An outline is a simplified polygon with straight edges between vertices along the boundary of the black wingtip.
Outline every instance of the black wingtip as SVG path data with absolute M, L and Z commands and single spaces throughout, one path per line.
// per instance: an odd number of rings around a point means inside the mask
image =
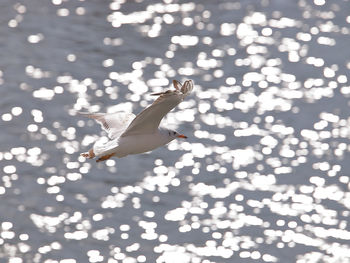
M 173 82 L 173 85 L 176 90 L 180 90 L 182 86 L 181 82 L 180 82 L 176 80 L 171 81 Z

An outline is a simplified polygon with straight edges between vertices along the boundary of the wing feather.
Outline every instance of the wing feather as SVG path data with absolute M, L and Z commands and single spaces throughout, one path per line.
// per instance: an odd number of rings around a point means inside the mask
M 122 112 L 110 113 L 90 113 L 80 112 L 78 113 L 86 117 L 94 119 L 101 125 L 101 128 L 107 132 L 109 138 L 113 140 L 114 139 L 118 138 L 126 129 L 135 117 L 135 115 L 131 113 Z
M 182 86 L 180 90 L 181 83 L 177 81 L 173 81 L 173 84 L 176 90 L 169 90 L 165 92 L 153 94 L 151 95 L 160 95 L 153 103 L 153 104 L 138 114 L 125 131 L 121 136 L 122 137 L 138 134 L 142 134 L 153 133 L 157 130 L 159 125 L 161 121 L 164 116 L 181 102 L 193 89 L 193 84 L 191 80 L 187 80 Z

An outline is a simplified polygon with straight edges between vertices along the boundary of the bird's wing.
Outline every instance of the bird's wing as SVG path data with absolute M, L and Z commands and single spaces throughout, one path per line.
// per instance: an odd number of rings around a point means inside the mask
M 114 139 L 118 138 L 126 129 L 135 117 L 135 115 L 131 113 L 122 112 L 110 113 L 88 113 L 80 112 L 78 113 L 89 118 L 95 119 L 107 133 L 109 138 L 113 140 Z
M 153 102 L 153 104 L 138 114 L 125 131 L 121 136 L 122 137 L 139 134 L 146 134 L 153 133 L 157 130 L 161 120 L 165 115 L 177 105 L 192 91 L 193 87 L 193 82 L 190 80 L 185 81 L 185 82 L 182 86 L 180 82 L 174 80 L 173 83 L 175 90 L 167 90 L 169 91 L 153 94 L 152 95 L 160 96 Z

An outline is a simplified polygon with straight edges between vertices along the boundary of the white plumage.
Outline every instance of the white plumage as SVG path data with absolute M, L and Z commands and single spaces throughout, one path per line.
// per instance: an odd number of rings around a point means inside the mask
M 110 139 L 107 143 L 96 142 L 91 150 L 81 155 L 87 158 L 91 158 L 98 157 L 97 162 L 106 160 L 113 156 L 120 158 L 130 154 L 136 154 L 146 152 L 152 150 L 168 143 L 176 138 L 188 138 L 183 135 L 171 130 L 159 128 L 159 124 L 164 116 L 184 99 L 193 90 L 193 82 L 190 80 L 185 81 L 183 85 L 174 79 L 173 84 L 176 90 L 169 90 L 165 92 L 151 94 L 159 97 L 151 105 L 136 116 L 134 114 L 121 112 L 113 113 L 79 113 L 85 116 L 96 120 L 107 133 Z
M 101 126 L 101 128 L 107 132 L 109 138 L 112 140 L 120 137 L 120 136 L 125 130 L 136 116 L 132 113 L 121 112 L 111 113 L 84 113 L 80 112 L 80 114 L 85 116 L 89 118 L 95 119 Z

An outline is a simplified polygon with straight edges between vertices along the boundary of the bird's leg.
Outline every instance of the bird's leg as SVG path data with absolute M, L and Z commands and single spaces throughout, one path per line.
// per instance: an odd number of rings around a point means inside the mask
M 113 154 L 110 154 L 102 156 L 95 161 L 98 162 L 104 161 L 110 158 L 115 155 L 115 153 L 111 153 Z
M 83 153 L 80 155 L 86 158 L 91 159 L 95 157 L 95 155 L 93 151 L 93 148 L 91 148 L 88 152 L 84 153 Z

